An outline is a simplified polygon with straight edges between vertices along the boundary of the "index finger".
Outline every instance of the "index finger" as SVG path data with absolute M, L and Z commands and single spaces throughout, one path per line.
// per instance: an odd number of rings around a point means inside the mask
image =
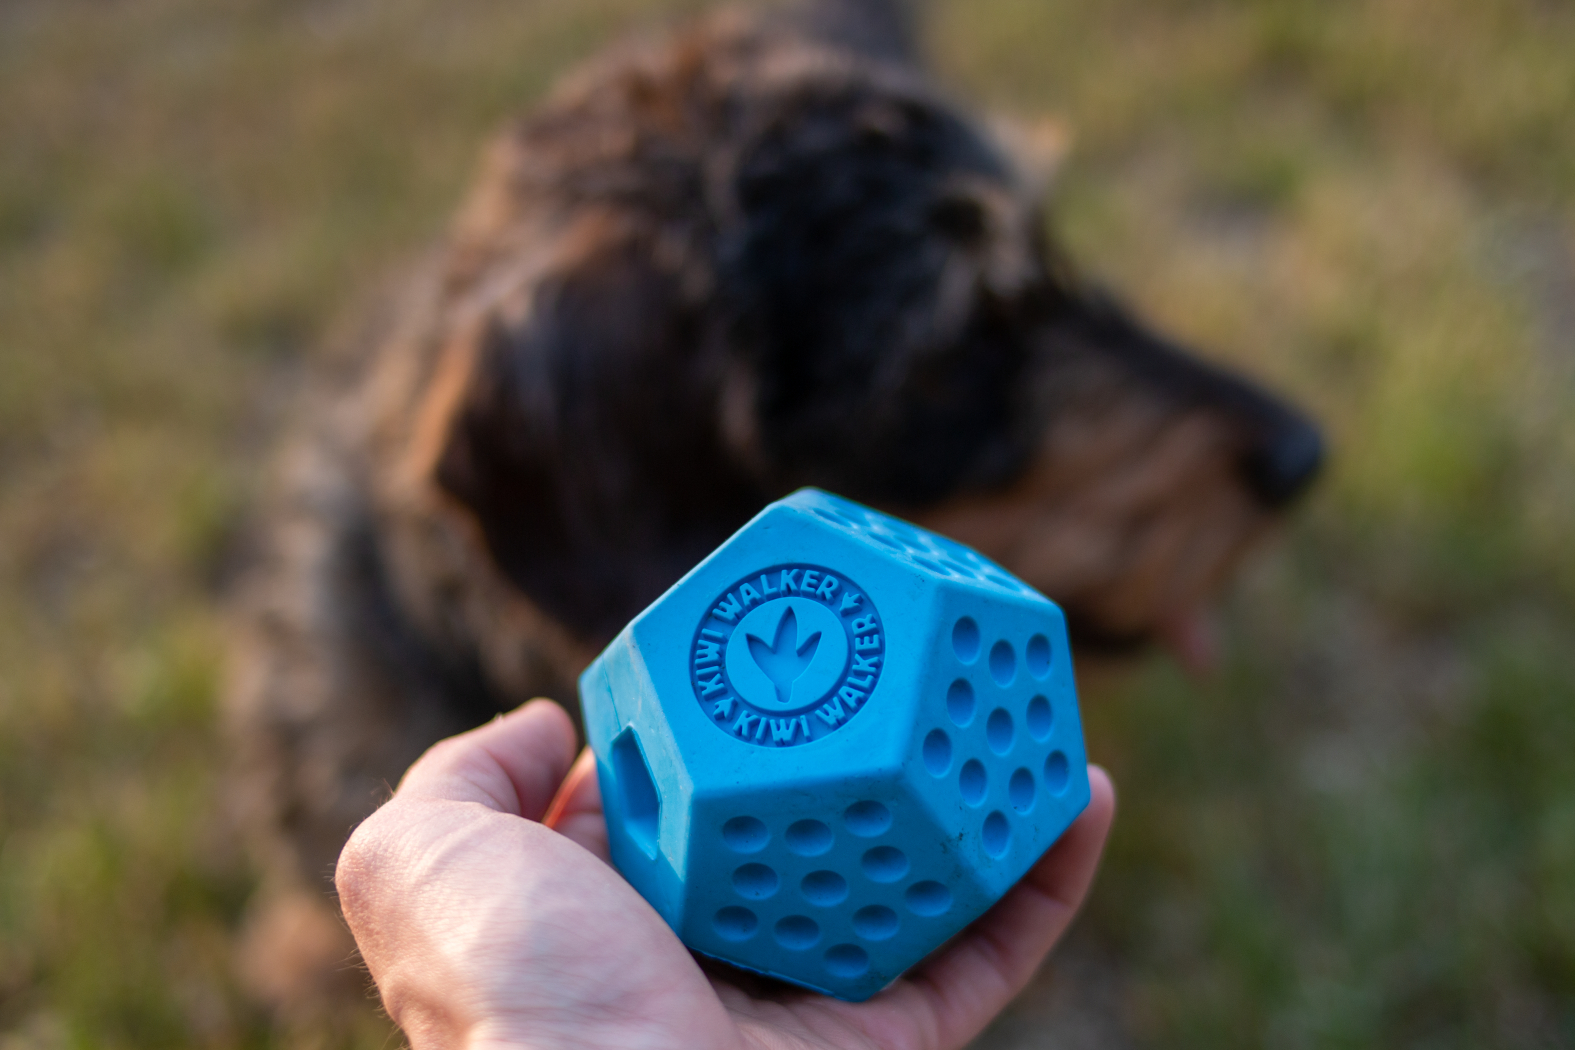
M 477 802 L 493 810 L 540 821 L 575 757 L 575 731 L 567 713 L 554 701 L 537 699 L 476 729 L 437 743 L 412 765 L 403 778 L 395 796 Z

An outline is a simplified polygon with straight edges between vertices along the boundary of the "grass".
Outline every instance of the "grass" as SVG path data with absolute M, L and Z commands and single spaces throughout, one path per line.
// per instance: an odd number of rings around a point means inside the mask
M 1122 818 L 1078 944 L 1112 961 L 1115 1024 L 1132 1043 L 1160 1047 L 1575 1047 L 1575 556 L 1575 186 L 1575 8 L 1545 0 L 1105 0 L 950 0 L 934 10 L 935 53 L 960 92 L 1020 113 L 1062 113 L 1078 139 L 1056 189 L 1058 217 L 1075 254 L 1173 329 L 1297 395 L 1327 422 L 1336 458 L 1321 490 L 1280 543 L 1247 571 L 1223 609 L 1231 657 L 1215 681 L 1191 684 L 1159 657 L 1085 698 L 1090 747 L 1123 787 Z M 615 0 L 17 1 L 0 6 L 0 524 L 0 1048 L 287 1046 L 239 995 L 228 956 L 254 878 L 215 799 L 225 771 L 214 742 L 223 632 L 216 604 L 246 508 L 302 370 L 327 358 L 352 307 L 441 231 L 488 132 L 611 34 L 670 18 L 698 4 Z M 392 1045 L 371 1009 L 341 1046 Z

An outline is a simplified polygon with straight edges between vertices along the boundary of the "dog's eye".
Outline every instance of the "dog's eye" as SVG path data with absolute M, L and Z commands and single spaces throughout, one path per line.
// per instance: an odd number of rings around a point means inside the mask
M 986 230 L 986 219 L 983 209 L 977 201 L 964 197 L 948 197 L 936 203 L 931 212 L 932 223 L 941 234 L 965 246 L 973 246 L 983 238 Z

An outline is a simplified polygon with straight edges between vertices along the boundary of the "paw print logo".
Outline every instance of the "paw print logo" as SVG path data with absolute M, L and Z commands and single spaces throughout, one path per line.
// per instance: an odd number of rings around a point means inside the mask
M 726 668 L 737 692 L 755 707 L 780 713 L 801 708 L 827 693 L 846 668 L 848 644 L 844 628 L 825 605 L 805 598 L 778 598 L 756 607 L 743 618 L 727 644 Z
M 846 575 L 814 565 L 780 565 L 740 580 L 716 600 L 697 630 L 690 658 L 696 697 L 718 727 L 761 746 L 794 746 L 818 739 L 842 725 L 870 701 L 884 659 L 885 639 L 879 616 L 865 594 Z
M 819 648 L 822 632 L 816 630 L 801 647 L 797 645 L 796 614 L 790 604 L 785 610 L 781 610 L 773 642 L 769 646 L 759 638 L 746 632 L 749 651 L 756 664 L 772 681 L 776 689 L 778 703 L 784 708 L 792 706 L 789 700 L 791 687 L 810 666 Z M 792 599 L 784 599 L 781 604 L 789 604 Z

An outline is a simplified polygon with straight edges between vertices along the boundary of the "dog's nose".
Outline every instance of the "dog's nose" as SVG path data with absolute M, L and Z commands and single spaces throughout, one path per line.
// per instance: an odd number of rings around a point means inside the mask
M 1264 436 L 1257 445 L 1249 451 L 1243 465 L 1247 481 L 1254 493 L 1265 506 L 1271 509 L 1283 507 L 1306 489 L 1320 470 L 1324 457 L 1324 441 L 1319 431 L 1312 423 L 1300 418 L 1292 417 L 1282 421 Z

